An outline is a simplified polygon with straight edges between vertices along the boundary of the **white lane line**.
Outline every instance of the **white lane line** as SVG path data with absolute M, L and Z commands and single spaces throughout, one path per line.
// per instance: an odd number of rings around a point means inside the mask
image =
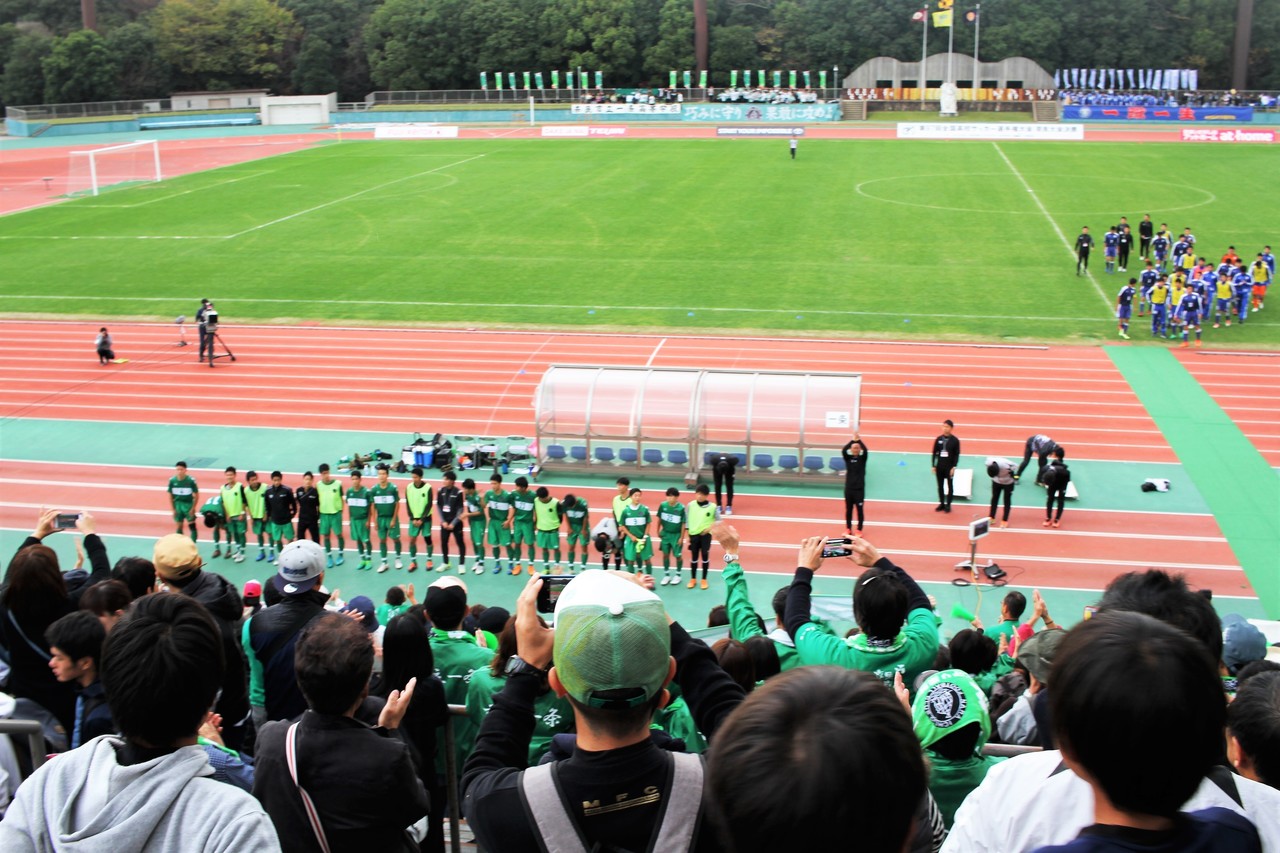
M 468 158 L 366 188 L 350 194 L 243 230 L 227 236 L 227 239 L 233 239 L 327 208 L 394 185 L 409 181 L 487 156 L 486 154 L 479 154 Z
M 667 341 L 667 338 L 662 338 L 654 348 L 645 364 L 646 367 L 651 367 L 660 350 Z
M 1069 254 L 1074 258 L 1075 254 L 1071 241 L 1067 238 L 1033 189 L 1000 147 L 998 143 L 992 142 L 993 146 L 1009 169 L 1022 184 L 1067 249 Z M 1103 303 L 1110 309 L 1111 301 L 1103 291 L 1091 272 L 1086 269 L 1086 276 L 1092 284 Z M 1107 318 L 1109 322 L 1112 318 Z

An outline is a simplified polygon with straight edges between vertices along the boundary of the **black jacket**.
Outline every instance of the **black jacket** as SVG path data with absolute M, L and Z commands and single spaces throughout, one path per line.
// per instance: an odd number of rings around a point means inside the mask
M 274 524 L 286 524 L 291 523 L 297 508 L 293 490 L 285 485 L 269 487 L 265 496 L 267 519 Z
M 242 600 L 236 587 L 220 575 L 207 570 L 201 570 L 191 581 L 181 587 L 182 592 L 200 602 L 211 614 L 218 625 L 224 651 L 225 667 L 221 693 L 214 710 L 222 716 L 224 727 L 235 727 L 249 715 L 248 688 L 248 669 L 240 639 L 243 610 Z
M 295 492 L 295 498 L 297 509 L 297 517 L 299 522 L 317 522 L 319 517 L 319 494 L 315 488 L 298 487 Z
M 941 468 L 952 468 L 957 465 L 961 451 L 960 440 L 952 433 L 951 435 L 939 435 L 934 441 L 930 467 Z M 947 453 L 945 457 L 941 454 Z
M 308 710 L 302 717 L 295 738 L 299 782 L 314 803 L 332 853 L 418 852 L 404 830 L 428 814 L 429 801 L 406 744 L 396 733 L 343 716 L 321 714 Z M 292 722 L 282 721 L 265 724 L 258 736 L 253 793 L 271 818 L 285 853 L 315 853 L 320 849 L 285 760 L 285 739 Z
M 263 668 L 263 682 L 267 717 L 271 720 L 284 720 L 296 718 L 306 710 L 307 704 L 297 684 L 294 665 L 294 654 L 297 637 L 301 630 L 314 619 L 322 614 L 329 595 L 314 589 L 308 592 L 284 597 L 282 601 L 255 614 L 249 624 L 249 644 Z
M 841 449 L 841 454 L 846 466 L 845 491 L 851 494 L 860 495 L 864 492 L 866 467 L 868 452 L 865 443 L 860 440 L 851 440 Z M 861 453 L 855 456 L 850 451 L 854 444 L 861 446 Z
M 464 507 L 464 497 L 461 490 L 456 487 L 445 486 L 438 490 L 436 499 L 442 523 L 452 524 L 459 519 Z

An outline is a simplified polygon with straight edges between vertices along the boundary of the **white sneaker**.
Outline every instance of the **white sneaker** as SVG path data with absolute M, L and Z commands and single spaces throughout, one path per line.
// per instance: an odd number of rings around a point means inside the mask
M 450 567 L 446 564 L 442 564 L 436 568 L 436 573 L 442 573 L 446 571 Z
M 458 575 L 464 575 L 466 570 L 465 565 L 460 563 L 458 569 Z
M 389 567 L 387 561 L 382 561 L 376 571 L 379 573 L 385 573 Z
M 394 566 L 398 570 L 403 568 L 403 564 L 401 559 L 397 558 L 395 561 Z
M 233 558 L 233 562 L 238 563 L 243 563 L 245 559 L 243 553 L 237 552 Z
M 671 580 L 669 575 L 664 575 L 664 576 L 659 584 L 664 586 L 669 585 Z
M 485 571 L 483 564 L 478 564 L 474 566 L 473 571 L 476 574 L 483 574 Z

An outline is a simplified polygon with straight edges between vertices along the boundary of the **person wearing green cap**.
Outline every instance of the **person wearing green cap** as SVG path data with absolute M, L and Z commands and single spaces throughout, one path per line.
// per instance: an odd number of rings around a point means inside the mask
M 907 573 L 882 556 L 871 543 L 859 537 L 849 538 L 850 561 L 867 568 L 856 580 L 853 601 L 854 618 L 863 632 L 845 640 L 826 632 L 811 618 L 810 601 L 813 575 L 824 563 L 822 555 L 826 537 L 818 536 L 804 540 L 801 547 L 800 561 L 786 601 L 785 626 L 793 638 L 801 665 L 832 665 L 872 672 L 890 687 L 896 672 L 909 682 L 930 666 L 937 653 L 939 638 L 935 615 L 927 595 Z
M 542 578 L 532 577 L 518 599 L 516 614 L 517 655 L 508 662 L 506 681 L 485 718 L 462 778 L 463 809 L 479 845 L 488 850 L 523 851 L 586 849 L 615 850 L 709 851 L 722 849 L 704 816 L 703 760 L 698 756 L 659 749 L 649 728 L 655 712 L 668 701 L 667 685 L 676 677 L 699 729 L 711 742 L 727 717 L 746 697 L 742 689 L 718 666 L 714 654 L 668 617 L 649 576 L 587 570 L 564 587 L 555 606 L 554 629 L 542 626 L 535 607 Z M 526 769 L 534 723 L 534 703 L 544 682 L 573 706 L 577 732 L 575 750 L 566 758 Z
M 981 754 L 992 733 L 987 698 L 972 676 L 958 669 L 949 669 L 929 674 L 917 688 L 911 710 L 914 730 L 928 756 L 930 765 L 929 788 L 949 828 L 953 822 L 955 812 L 968 793 L 979 785 L 989 769 L 1003 759 Z

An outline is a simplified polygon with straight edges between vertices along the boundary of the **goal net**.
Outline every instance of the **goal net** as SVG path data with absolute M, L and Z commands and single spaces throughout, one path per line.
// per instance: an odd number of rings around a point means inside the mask
M 72 151 L 70 155 L 67 189 L 66 194 L 72 196 L 98 195 L 105 189 L 161 180 L 161 166 L 158 142 L 154 140 L 146 140 L 88 150 Z

